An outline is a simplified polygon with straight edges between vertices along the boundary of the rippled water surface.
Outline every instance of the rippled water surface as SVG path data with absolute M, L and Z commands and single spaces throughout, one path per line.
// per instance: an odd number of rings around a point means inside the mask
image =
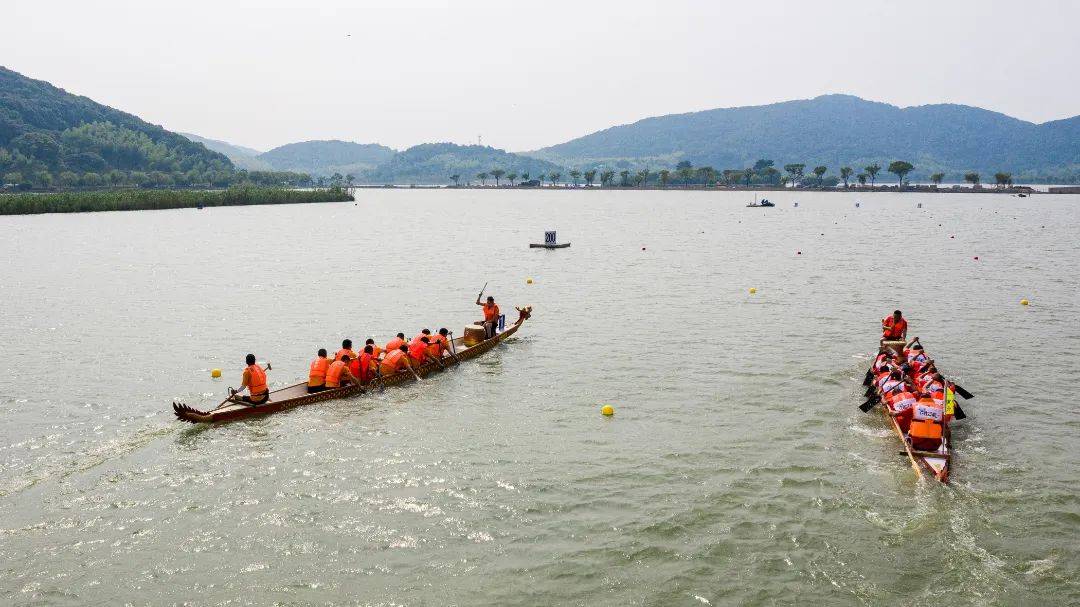
M 194 604 L 566 605 L 1060 605 L 1080 603 L 1080 422 L 1073 385 L 1080 370 L 1080 197 L 893 194 L 776 194 L 777 209 L 746 209 L 746 194 L 686 192 L 363 191 L 353 203 L 0 218 L 0 603 L 16 605 Z M 485 280 L 504 308 L 531 303 L 535 315 L 513 339 L 481 358 L 418 384 L 227 425 L 196 427 L 172 419 L 171 400 L 212 408 L 235 385 L 247 351 L 274 362 L 270 378 L 276 387 L 302 379 L 315 349 L 354 339 L 444 325 L 457 331 L 478 313 L 472 302 Z M 879 318 L 898 306 L 944 370 L 977 395 L 954 430 L 957 451 L 951 487 L 918 480 L 879 412 L 861 414 L 861 377 L 876 343 Z M 552 227 L 574 246 L 559 252 L 527 249 Z M 605 402 L 617 408 L 613 419 L 598 414 Z

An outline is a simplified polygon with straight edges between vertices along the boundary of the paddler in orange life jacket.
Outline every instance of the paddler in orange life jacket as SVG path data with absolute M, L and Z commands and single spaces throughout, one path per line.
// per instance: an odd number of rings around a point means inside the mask
M 350 339 L 344 339 L 342 343 L 342 347 L 335 355 L 335 361 L 341 360 L 343 356 L 347 355 L 352 359 L 356 359 L 357 355 L 352 349 L 352 343 Z
M 351 359 L 346 353 L 339 359 L 330 364 L 327 371 L 325 384 L 327 388 L 337 388 L 345 385 L 358 383 L 358 379 L 353 375 L 349 368 L 349 363 Z
M 426 336 L 422 336 L 419 341 L 412 342 L 408 347 L 408 352 L 411 364 L 416 368 L 429 361 L 433 361 L 442 366 L 442 362 L 429 353 L 430 339 Z
M 437 334 L 430 338 L 428 352 L 437 359 L 442 359 L 446 352 L 450 352 L 449 347 L 448 330 L 445 328 L 440 328 Z
M 419 342 L 422 338 L 427 337 L 430 339 L 431 332 L 430 329 L 425 328 L 413 338 L 409 343 L 410 346 L 414 344 Z
M 389 354 L 395 350 L 400 349 L 402 345 L 406 345 L 404 333 L 398 333 L 396 337 L 392 339 L 386 344 L 385 349 L 385 354 Z
M 370 382 L 377 374 L 379 362 L 374 353 L 375 347 L 373 344 L 367 344 L 360 356 L 359 361 L 359 372 L 358 376 L 362 385 Z
M 249 392 L 249 395 L 240 396 L 240 400 L 247 403 L 254 404 L 261 404 L 269 401 L 269 393 L 265 371 L 270 370 L 270 365 L 268 364 L 265 370 L 256 364 L 256 358 L 254 354 L 248 354 L 246 357 L 246 367 L 243 372 L 241 385 L 239 389 L 234 391 L 232 395 L 237 396 L 247 388 Z
M 365 350 L 368 345 L 372 348 L 372 354 L 376 359 L 380 358 L 383 351 L 383 349 L 377 346 L 373 338 L 368 338 L 365 343 Z
M 383 378 L 394 374 L 402 370 L 407 369 L 419 380 L 420 379 L 413 368 L 408 355 L 408 345 L 402 344 L 399 348 L 387 351 L 380 366 L 380 373 Z
M 492 296 L 488 296 L 483 304 L 478 296 L 475 304 L 482 307 L 484 315 L 484 325 L 486 337 L 490 338 L 495 336 L 500 312 L 499 308 Z
M 310 393 L 320 392 L 326 389 L 325 383 L 327 371 L 330 365 L 330 362 L 327 357 L 327 353 L 326 349 L 320 348 L 317 353 L 317 358 L 310 364 L 308 385 L 306 390 Z
M 900 310 L 895 310 L 892 316 L 882 319 L 882 341 L 893 341 L 906 339 L 907 325 L 907 321 L 904 319 Z

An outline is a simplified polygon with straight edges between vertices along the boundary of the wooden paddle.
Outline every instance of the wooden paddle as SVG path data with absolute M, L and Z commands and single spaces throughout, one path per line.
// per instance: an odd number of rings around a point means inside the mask
M 974 398 L 974 395 L 966 390 L 960 386 L 954 383 L 953 386 L 955 392 L 965 399 L 970 399 Z
M 859 409 L 865 413 L 869 412 L 879 401 L 878 397 L 875 395 L 861 405 L 860 404 Z

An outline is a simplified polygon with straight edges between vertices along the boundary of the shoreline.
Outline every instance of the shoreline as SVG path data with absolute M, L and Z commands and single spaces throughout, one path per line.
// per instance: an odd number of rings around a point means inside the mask
M 1042 191 L 1030 186 L 1015 186 L 1008 188 L 986 187 L 975 188 L 964 186 L 935 187 L 931 186 L 909 186 L 899 189 L 895 186 L 873 186 L 841 188 L 794 188 L 778 186 L 712 186 L 696 185 L 656 186 L 594 186 L 566 184 L 537 186 L 501 185 L 476 185 L 388 184 L 376 185 L 366 184 L 358 185 L 354 184 L 350 189 L 413 189 L 436 190 L 499 190 L 522 191 L 643 191 L 676 192 L 680 191 L 739 192 L 823 193 L 910 193 L 949 194 L 953 193 L 970 194 L 1046 195 L 1059 194 L 1080 194 L 1080 186 L 1046 186 L 1055 190 L 1062 189 L 1071 191 Z
M 299 190 L 295 189 L 246 187 L 236 187 L 225 190 L 207 191 L 175 190 L 124 190 L 89 192 L 67 192 L 0 194 L 0 216 L 119 211 L 159 210 L 232 206 L 243 206 L 355 201 L 352 193 L 342 189 Z

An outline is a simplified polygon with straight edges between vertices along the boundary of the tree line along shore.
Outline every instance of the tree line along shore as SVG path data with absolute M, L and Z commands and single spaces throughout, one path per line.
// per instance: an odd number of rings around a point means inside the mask
M 173 209 L 184 208 L 352 201 L 354 196 L 344 188 L 336 187 L 321 189 L 301 190 L 281 188 L 269 188 L 245 185 L 214 191 L 178 190 L 123 190 L 84 192 L 18 193 L 0 195 L 0 215 L 21 215 L 28 214 Z
M 474 175 L 483 187 L 491 180 L 500 187 L 504 179 L 511 185 L 542 186 L 546 181 L 552 186 L 563 184 L 627 188 L 653 186 L 664 187 L 696 185 L 710 187 L 759 186 L 815 188 L 834 188 L 842 183 L 845 189 L 857 182 L 860 186 L 876 188 L 876 180 L 883 167 L 876 162 L 857 170 L 849 166 L 840 167 L 837 175 L 828 175 L 829 167 L 821 165 L 810 168 L 804 163 L 785 164 L 782 171 L 774 166 L 772 159 L 759 159 L 752 167 L 718 170 L 710 166 L 695 166 L 689 161 L 681 161 L 672 169 L 666 168 L 654 171 L 647 168 L 634 170 L 624 169 L 617 172 L 611 169 L 570 170 L 564 175 L 561 171 L 533 174 L 496 168 Z M 896 176 L 898 188 L 909 187 L 905 179 L 916 167 L 906 160 L 895 160 L 885 166 L 886 171 Z M 1012 174 L 999 171 L 993 175 L 996 188 L 1013 188 Z M 978 172 L 970 171 L 963 174 L 964 181 L 980 188 L 984 177 Z M 942 171 L 929 176 L 933 186 L 940 186 L 948 175 Z M 451 174 L 448 180 L 455 186 L 462 186 L 462 174 Z M 475 184 L 471 178 L 464 178 L 466 187 Z

